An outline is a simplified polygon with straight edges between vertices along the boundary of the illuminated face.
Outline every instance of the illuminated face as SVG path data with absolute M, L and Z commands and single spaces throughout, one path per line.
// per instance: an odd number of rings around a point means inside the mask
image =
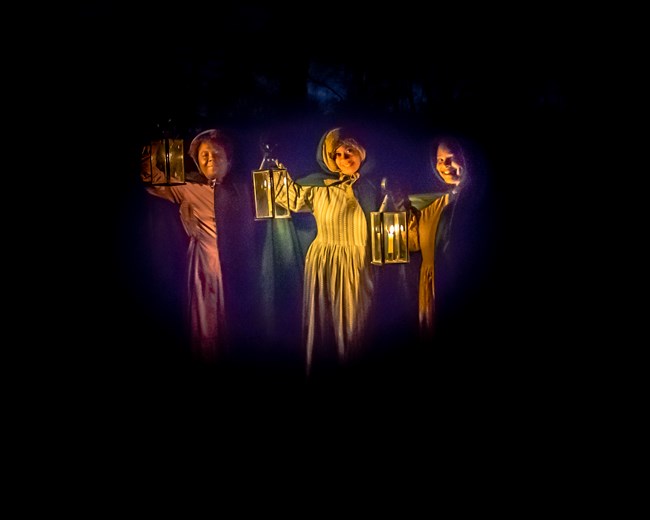
M 460 162 L 460 157 L 456 157 L 454 153 L 445 143 L 441 143 L 437 148 L 436 159 L 436 170 L 445 182 L 448 184 L 458 185 L 461 179 L 464 169 Z
M 221 182 L 228 172 L 229 164 L 227 155 L 225 149 L 220 145 L 209 141 L 205 141 L 200 144 L 197 152 L 198 156 L 198 162 L 202 173 L 210 180 L 216 179 L 217 182 Z
M 334 158 L 337 166 L 342 173 L 346 175 L 351 175 L 357 173 L 362 162 L 359 150 L 349 145 L 341 145 L 334 151 Z

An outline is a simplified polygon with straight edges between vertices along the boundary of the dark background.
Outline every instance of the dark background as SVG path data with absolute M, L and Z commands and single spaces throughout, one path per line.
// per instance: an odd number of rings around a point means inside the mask
M 551 371 L 561 378 L 567 356 L 557 345 L 556 329 L 566 322 L 566 300 L 546 305 L 561 285 L 554 250 L 565 241 L 555 219 L 548 215 L 547 196 L 557 190 L 548 173 L 568 156 L 567 145 L 575 135 L 576 111 L 582 95 L 581 68 L 572 20 L 541 3 L 519 14 L 491 7 L 396 4 L 387 9 L 325 4 L 303 9 L 272 4 L 203 5 L 191 3 L 166 9 L 154 3 L 130 7 L 108 1 L 71 9 L 69 21 L 57 28 L 52 48 L 45 50 L 50 80 L 61 87 L 47 114 L 70 147 L 66 158 L 74 188 L 63 188 L 56 204 L 57 246 L 70 254 L 57 267 L 51 292 L 56 328 L 51 331 L 65 346 L 56 355 L 67 360 L 64 380 L 71 381 L 71 394 L 87 384 L 98 403 L 120 402 L 133 415 L 137 407 L 183 409 L 194 401 L 203 404 L 214 394 L 230 412 L 242 403 L 266 410 L 272 398 L 256 385 L 209 389 L 214 393 L 198 395 L 196 376 L 175 365 L 173 334 L 160 327 L 160 312 L 173 314 L 177 301 L 140 272 L 143 255 L 151 254 L 132 227 L 152 209 L 138 209 L 142 196 L 137 175 L 141 148 L 158 124 L 169 124 L 184 137 L 213 126 L 230 129 L 249 150 L 238 159 L 241 172 L 258 166 L 257 135 L 271 131 L 296 170 L 310 170 L 321 131 L 348 119 L 368 121 L 379 135 L 384 128 L 393 142 L 405 144 L 399 154 L 389 146 L 382 149 L 381 162 L 399 167 L 409 146 L 415 150 L 439 129 L 459 131 L 476 143 L 485 160 L 493 206 L 490 217 L 494 250 L 482 286 L 466 307 L 467 327 L 460 328 L 455 342 L 460 350 L 449 373 L 434 368 L 432 381 L 413 386 L 408 366 L 389 384 L 373 383 L 372 390 L 355 388 L 355 402 L 375 411 L 385 405 L 396 414 L 425 403 L 460 402 L 474 410 L 489 403 L 499 408 L 522 400 L 522 392 L 534 399 L 554 389 L 553 383 L 530 388 Z M 303 396 L 284 388 L 275 395 L 290 413 L 304 406 Z M 321 395 L 315 409 L 328 412 L 343 400 L 337 391 L 330 399 Z M 176 247 L 170 244 L 169 269 L 183 262 L 181 232 Z M 424 170 L 424 158 L 409 157 L 409 168 Z M 159 347 L 165 354 L 152 365 L 151 354 Z M 554 197 L 555 209 L 561 211 L 567 202 Z M 61 310 L 60 294 L 69 300 Z

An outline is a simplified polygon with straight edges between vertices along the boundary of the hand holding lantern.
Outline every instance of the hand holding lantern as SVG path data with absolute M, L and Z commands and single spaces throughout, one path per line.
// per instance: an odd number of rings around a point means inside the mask
M 161 130 L 159 136 L 151 140 L 150 144 L 145 147 L 145 152 L 149 157 L 149 163 L 146 167 L 148 176 L 144 180 L 149 184 L 153 186 L 172 186 L 185 184 L 184 153 L 184 141 L 181 139 L 170 138 L 170 132 L 166 130 Z
M 406 210 L 399 211 L 396 207 L 393 195 L 387 188 L 387 179 L 383 178 L 381 182 L 381 188 L 384 195 L 383 200 L 378 211 L 371 213 L 371 237 L 372 263 L 378 265 L 409 262 L 407 212 Z
M 276 202 L 277 199 L 288 200 L 288 173 L 286 169 L 274 156 L 273 151 L 275 146 L 263 141 L 260 147 L 263 153 L 263 158 L 260 167 L 252 172 L 255 203 L 255 220 L 261 220 L 275 218 L 291 218 L 290 211 L 285 207 Z M 284 189 L 285 193 L 280 197 L 279 196 Z

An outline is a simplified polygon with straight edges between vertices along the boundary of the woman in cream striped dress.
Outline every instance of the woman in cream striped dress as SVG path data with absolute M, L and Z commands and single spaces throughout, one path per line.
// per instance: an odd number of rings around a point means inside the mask
M 361 176 L 360 170 L 366 159 L 366 151 L 356 138 L 344 133 L 343 128 L 336 128 L 324 133 L 317 150 L 317 160 L 324 171 L 295 181 L 289 180 L 289 208 L 294 212 L 310 211 L 314 216 L 318 230 L 306 254 L 304 272 L 303 305 L 303 330 L 306 349 L 306 375 L 335 373 L 339 369 L 359 361 L 367 345 L 367 326 L 374 283 L 371 271 L 367 213 L 378 208 L 379 189 Z

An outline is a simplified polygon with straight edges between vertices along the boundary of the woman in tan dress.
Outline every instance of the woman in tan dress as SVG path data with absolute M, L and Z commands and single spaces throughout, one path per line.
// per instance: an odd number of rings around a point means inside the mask
M 456 139 L 449 137 L 440 139 L 434 146 L 432 152 L 432 163 L 434 175 L 437 181 L 441 181 L 446 189 L 436 192 L 409 195 L 411 206 L 411 218 L 409 228 L 409 251 L 421 251 L 421 263 L 419 275 L 418 304 L 418 312 L 420 339 L 425 342 L 433 338 L 436 313 L 436 287 L 434 266 L 439 255 L 442 255 L 448 244 L 457 200 L 468 178 L 466 161 L 462 148 Z

